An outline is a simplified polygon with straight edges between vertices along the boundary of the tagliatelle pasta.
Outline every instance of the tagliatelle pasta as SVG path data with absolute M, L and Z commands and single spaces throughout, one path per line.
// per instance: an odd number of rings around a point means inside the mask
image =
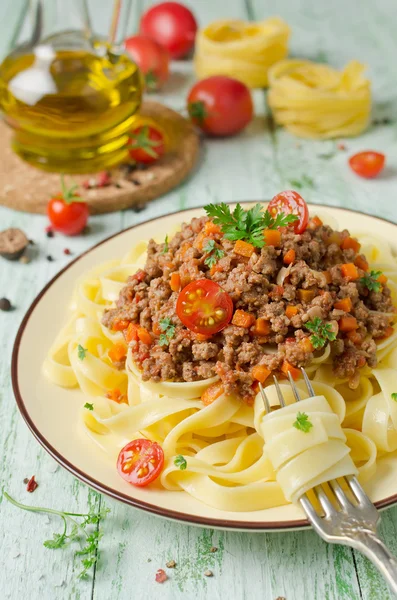
M 69 388 L 80 387 L 91 410 L 81 406 L 81 419 L 88 434 L 98 448 L 98 460 L 101 460 L 100 449 L 115 464 L 119 451 L 131 440 L 144 437 L 159 443 L 164 451 L 165 463 L 159 481 L 164 489 L 184 492 L 205 503 L 223 511 L 255 511 L 296 501 L 301 494 L 316 484 L 332 478 L 355 473 L 362 482 L 373 476 L 378 458 L 397 449 L 397 403 L 391 395 L 397 390 L 397 331 L 378 343 L 378 365 L 376 369 L 363 367 L 358 387 L 350 389 L 347 379 L 336 379 L 333 373 L 329 344 L 315 357 L 307 369 L 317 396 L 309 399 L 302 380 L 297 382 L 303 401 L 296 405 L 289 384 L 280 382 L 287 406 L 266 416 L 261 396 L 257 394 L 251 407 L 235 396 L 222 394 L 206 407 L 201 400 L 201 394 L 218 378 L 190 382 L 144 381 L 129 348 L 125 368 L 120 369 L 109 359 L 109 352 L 114 345 L 125 340 L 122 333 L 105 327 L 101 322 L 104 310 L 113 306 L 126 280 L 144 264 L 147 245 L 140 241 L 122 260 L 112 260 L 90 271 L 78 281 L 72 298 L 71 317 L 56 339 L 44 363 L 44 372 L 54 384 Z M 391 250 L 383 240 L 363 233 L 361 241 L 374 269 L 381 266 L 389 281 L 395 303 L 397 303 L 397 264 Z M 294 426 L 299 411 L 306 414 L 312 425 L 307 434 Z M 277 392 L 272 384 L 265 387 L 272 408 L 278 407 Z M 109 390 L 118 390 L 124 401 L 118 402 L 108 396 Z M 181 470 L 175 460 L 181 454 L 186 460 L 186 468 Z
M 284 126 L 292 133 L 302 138 L 323 139 L 345 136 L 355 136 L 365 130 L 369 123 L 371 106 L 371 88 L 369 80 L 363 77 L 364 65 L 356 61 L 351 61 L 341 72 L 327 65 L 303 60 L 293 59 L 278 62 L 269 70 L 269 85 L 268 102 L 276 122 Z
M 285 58 L 288 53 L 288 42 L 290 30 L 287 24 L 279 18 L 275 17 L 261 22 L 254 23 L 237 20 L 227 20 L 215 21 L 199 31 L 196 38 L 194 62 L 196 73 L 200 79 L 214 75 L 227 75 L 241 81 L 251 88 L 265 87 L 268 83 L 268 70 L 275 63 Z

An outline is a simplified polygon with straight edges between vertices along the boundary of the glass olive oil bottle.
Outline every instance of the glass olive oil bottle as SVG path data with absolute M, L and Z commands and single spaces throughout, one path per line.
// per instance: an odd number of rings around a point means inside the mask
M 49 171 L 73 173 L 81 173 L 107 169 L 127 158 L 128 132 L 134 122 L 136 113 L 140 106 L 142 93 L 142 80 L 138 68 L 113 41 L 102 41 L 91 34 L 85 2 L 72 1 L 66 10 L 64 0 L 36 0 L 36 22 L 33 32 L 34 41 L 23 44 L 9 55 L 0 66 L 0 108 L 8 125 L 14 130 L 13 147 L 16 153 L 31 164 Z M 80 30 L 58 30 L 48 35 L 48 24 L 45 19 L 47 5 L 51 4 L 52 16 L 54 20 L 54 8 L 59 8 L 56 21 L 58 27 L 64 27 L 69 15 L 86 17 Z

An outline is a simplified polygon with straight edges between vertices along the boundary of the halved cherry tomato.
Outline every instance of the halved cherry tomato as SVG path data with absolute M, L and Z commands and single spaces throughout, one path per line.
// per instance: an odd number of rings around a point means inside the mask
M 374 178 L 381 172 L 384 167 L 385 161 L 385 155 L 374 151 L 365 151 L 356 154 L 349 158 L 349 165 L 356 174 L 364 178 Z
M 307 205 L 304 199 L 295 191 L 291 190 L 287 190 L 276 195 L 271 201 L 268 206 L 268 210 L 272 216 L 282 212 L 285 214 L 293 214 L 299 216 L 298 220 L 291 224 L 297 234 L 300 234 L 304 232 L 307 226 L 309 217 L 309 213 Z
M 164 137 L 161 131 L 149 125 L 143 125 L 138 127 L 130 132 L 130 138 L 128 148 L 130 157 L 135 161 L 147 164 L 157 161 L 165 152 L 165 142 Z
M 129 483 L 138 487 L 144 487 L 156 479 L 159 475 L 163 467 L 164 461 L 164 452 L 159 444 L 147 439 L 136 439 L 129 443 L 120 451 L 117 462 L 117 468 L 120 476 Z
M 208 334 L 212 335 L 221 330 L 230 322 L 233 311 L 233 302 L 229 295 L 216 283 L 210 280 L 204 279 L 200 279 L 192 282 L 182 289 L 178 297 L 176 308 L 177 314 L 184 325 L 193 332 L 201 334 Z

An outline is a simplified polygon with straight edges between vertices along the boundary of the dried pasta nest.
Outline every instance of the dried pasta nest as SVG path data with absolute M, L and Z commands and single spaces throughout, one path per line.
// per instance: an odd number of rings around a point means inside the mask
M 198 77 L 202 78 L 214 75 L 226 75 L 238 79 L 251 88 L 260 88 L 268 85 L 268 70 L 275 63 L 285 58 L 288 53 L 288 42 L 290 30 L 287 24 L 279 18 L 275 17 L 256 23 L 247 22 L 240 20 L 222 20 L 214 22 L 198 32 L 196 39 L 196 48 L 194 60 L 195 68 Z
M 357 61 L 351 61 L 341 72 L 327 65 L 301 60 L 284 60 L 273 66 L 269 72 L 269 87 L 268 102 L 276 122 L 286 127 L 288 131 L 300 137 L 316 139 L 326 139 L 343 136 L 355 136 L 365 130 L 369 123 L 371 106 L 371 82 L 362 75 L 366 67 Z

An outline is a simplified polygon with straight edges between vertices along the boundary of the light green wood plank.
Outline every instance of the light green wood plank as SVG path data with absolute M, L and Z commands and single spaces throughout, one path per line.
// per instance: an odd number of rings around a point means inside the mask
M 26 13 L 28 0 L 15 0 L 11 1 L 7 0 L 3 0 L 0 4 L 0 59 L 1 61 L 10 50 L 17 37 Z

